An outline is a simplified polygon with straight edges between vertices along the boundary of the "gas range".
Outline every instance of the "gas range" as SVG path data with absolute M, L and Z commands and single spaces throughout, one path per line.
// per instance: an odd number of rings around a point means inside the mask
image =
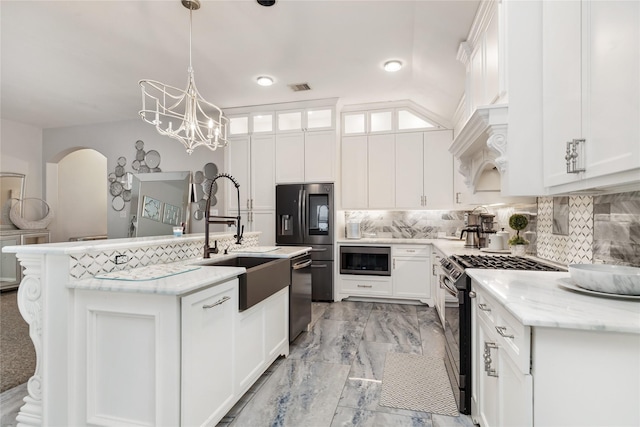
M 465 277 L 464 270 L 468 268 L 497 269 L 520 270 L 547 271 L 563 271 L 562 269 L 533 259 L 518 256 L 470 255 L 454 255 L 443 259 L 440 262 L 445 273 L 451 281 L 456 283 L 456 287 L 460 288 L 461 285 L 467 287 L 461 283 Z

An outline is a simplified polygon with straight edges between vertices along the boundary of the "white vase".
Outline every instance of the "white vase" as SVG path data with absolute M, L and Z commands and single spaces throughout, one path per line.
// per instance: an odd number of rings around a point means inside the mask
M 511 253 L 512 255 L 517 256 L 524 256 L 526 251 L 526 246 L 528 245 L 512 245 L 511 247 L 510 245 Z

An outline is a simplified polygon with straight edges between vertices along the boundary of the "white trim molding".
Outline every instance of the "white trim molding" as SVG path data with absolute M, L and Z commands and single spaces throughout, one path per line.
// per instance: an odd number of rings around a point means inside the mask
M 36 368 L 34 373 L 27 382 L 28 395 L 23 399 L 25 403 L 21 408 L 16 420 L 21 426 L 42 426 L 42 397 L 43 383 L 42 379 L 43 341 L 43 291 L 42 286 L 43 256 L 39 254 L 30 254 L 18 253 L 17 257 L 24 268 L 24 276 L 18 289 L 18 307 L 21 314 L 29 326 L 29 334 L 34 346 L 36 357 Z

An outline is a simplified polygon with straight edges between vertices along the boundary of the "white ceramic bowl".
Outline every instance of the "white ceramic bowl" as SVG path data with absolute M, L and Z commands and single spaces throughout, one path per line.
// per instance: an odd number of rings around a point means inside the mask
M 571 278 L 577 285 L 583 288 L 594 291 L 614 294 L 627 295 L 640 295 L 640 268 L 635 267 L 601 264 L 573 264 L 568 267 Z

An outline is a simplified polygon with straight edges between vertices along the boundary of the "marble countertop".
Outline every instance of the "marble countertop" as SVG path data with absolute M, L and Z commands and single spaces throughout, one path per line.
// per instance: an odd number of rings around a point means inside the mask
M 486 253 L 476 248 L 464 248 L 465 240 L 453 237 L 448 238 L 424 239 L 398 238 L 372 238 L 350 239 L 345 238 L 337 239 L 336 243 L 344 245 L 405 245 L 409 244 L 420 245 L 432 244 L 442 251 L 446 256 L 457 255 L 479 255 L 484 254 L 491 255 L 490 253 Z
M 174 237 L 173 235 L 142 237 L 81 241 L 63 242 L 32 245 L 8 246 L 3 248 L 1 252 L 17 253 L 40 254 L 58 254 L 63 255 L 102 251 L 113 250 L 123 250 L 155 245 L 173 245 L 179 242 L 195 242 L 203 240 L 205 236 L 203 232 L 202 233 L 186 234 L 180 237 Z M 210 233 L 210 239 L 214 239 L 230 238 L 234 238 L 234 233 Z M 261 232 L 244 232 L 245 236 L 259 235 Z
M 104 291 L 159 294 L 179 296 L 199 289 L 203 287 L 224 282 L 246 272 L 245 267 L 214 266 L 206 265 L 209 263 L 242 256 L 268 258 L 292 258 L 310 251 L 311 247 L 286 246 L 269 252 L 249 253 L 234 253 L 213 255 L 208 259 L 201 258 L 159 265 L 157 275 L 162 277 L 157 277 L 144 280 L 143 271 L 149 270 L 151 266 L 117 272 L 112 278 L 91 278 L 67 283 L 67 288 Z M 172 273 L 164 273 L 162 266 L 169 266 Z M 122 277 L 127 272 L 131 274 L 131 280 Z M 187 271 L 174 273 L 182 269 Z M 107 274 L 99 277 L 110 276 Z
M 632 333 L 640 335 L 640 301 L 616 299 L 583 294 L 562 288 L 557 280 L 569 278 L 568 272 L 546 272 L 503 270 L 465 269 L 475 283 L 485 290 L 526 326 L 539 327 L 547 327 Z

